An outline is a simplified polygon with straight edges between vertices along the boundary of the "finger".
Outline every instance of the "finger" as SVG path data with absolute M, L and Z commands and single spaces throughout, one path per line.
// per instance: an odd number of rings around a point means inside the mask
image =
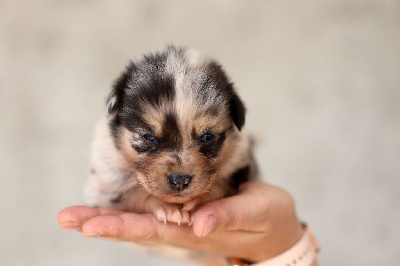
M 271 206 L 268 197 L 267 197 L 270 186 L 259 182 L 249 182 L 240 188 L 240 193 L 237 195 L 210 202 L 204 205 L 195 213 L 194 218 L 193 230 L 198 237 L 203 237 L 212 232 L 218 229 L 233 230 L 239 230 L 257 232 L 264 230 L 264 225 L 267 215 L 268 206 Z
M 126 241 L 132 241 L 141 243 L 145 242 L 149 244 L 154 243 L 160 244 L 161 243 L 170 243 L 177 239 L 181 238 L 189 232 L 189 226 L 180 226 L 173 224 L 165 224 L 158 221 L 153 215 L 148 214 L 123 213 L 116 215 L 109 215 L 97 216 L 84 223 L 82 227 L 82 234 L 86 236 L 99 237 L 106 237 Z
M 61 227 L 65 229 L 70 229 L 79 230 L 84 222 L 97 216 L 105 215 L 109 215 L 113 214 L 114 215 L 122 213 L 121 211 L 116 210 L 112 209 L 100 208 L 92 208 L 84 206 L 72 206 L 66 208 L 58 213 L 57 219 Z

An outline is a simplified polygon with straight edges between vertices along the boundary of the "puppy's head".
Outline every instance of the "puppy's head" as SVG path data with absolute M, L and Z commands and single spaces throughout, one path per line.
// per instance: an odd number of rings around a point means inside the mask
M 245 119 L 245 108 L 219 64 L 192 50 L 180 49 L 171 46 L 161 52 L 146 55 L 139 60 L 130 63 L 117 81 L 108 99 L 108 112 L 110 129 L 117 149 L 123 154 L 135 173 L 139 182 L 148 193 L 168 203 L 184 203 L 212 190 L 213 184 L 222 181 L 221 169 L 236 151 L 235 139 L 238 138 Z

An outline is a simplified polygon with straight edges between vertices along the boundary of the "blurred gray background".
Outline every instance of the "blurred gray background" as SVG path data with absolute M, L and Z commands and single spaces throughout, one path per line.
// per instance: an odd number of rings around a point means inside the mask
M 323 265 L 398 265 L 397 255 L 400 248 L 399 206 L 400 196 L 400 104 L 400 1 L 394 0 L 280 1 L 276 0 L 250 1 L 177 1 L 94 1 L 58 1 L 44 0 L 26 1 L 0 0 L 0 225 L 0 265 L 182 265 L 175 261 L 165 262 L 157 258 L 135 253 L 123 245 L 104 240 L 84 239 L 77 233 L 60 230 L 55 217 L 63 207 L 83 203 L 82 190 L 88 171 L 88 162 L 93 126 L 103 111 L 105 98 L 113 81 L 130 59 L 150 50 L 158 49 L 169 43 L 197 48 L 217 59 L 225 68 L 248 106 L 248 129 L 264 137 L 256 152 L 265 180 L 289 190 L 296 199 L 299 217 L 312 225 L 323 249 L 318 258 Z

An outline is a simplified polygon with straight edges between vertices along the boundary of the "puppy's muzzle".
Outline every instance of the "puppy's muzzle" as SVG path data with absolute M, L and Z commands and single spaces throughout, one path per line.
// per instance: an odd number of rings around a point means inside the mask
M 188 175 L 172 174 L 167 177 L 167 182 L 171 189 L 179 192 L 188 188 L 192 180 L 192 176 Z

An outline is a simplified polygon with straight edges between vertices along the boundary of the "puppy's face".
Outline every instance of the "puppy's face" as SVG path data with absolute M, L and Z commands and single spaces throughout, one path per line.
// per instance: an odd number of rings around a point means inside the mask
M 216 182 L 224 182 L 226 177 L 221 176 L 219 170 L 229 159 L 236 150 L 235 141 L 244 122 L 244 107 L 221 68 L 217 63 L 201 56 L 197 52 L 171 47 L 159 53 L 145 56 L 141 60 L 131 63 L 118 80 L 108 100 L 109 121 L 112 134 L 116 146 L 128 161 L 139 182 L 147 192 L 163 201 L 171 203 L 185 203 L 211 190 Z

